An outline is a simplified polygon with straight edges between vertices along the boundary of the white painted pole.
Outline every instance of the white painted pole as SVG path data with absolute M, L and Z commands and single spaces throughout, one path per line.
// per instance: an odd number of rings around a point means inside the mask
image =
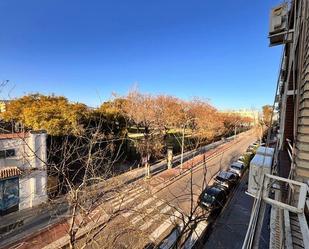
M 180 167 L 182 171 L 183 168 L 183 160 L 184 146 L 184 139 L 185 129 L 185 125 L 183 128 L 182 138 L 181 151 L 181 166 Z

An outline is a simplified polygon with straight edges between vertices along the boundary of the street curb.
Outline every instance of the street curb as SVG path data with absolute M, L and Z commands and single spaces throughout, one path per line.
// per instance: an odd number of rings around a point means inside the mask
M 192 167 L 187 169 L 183 172 L 182 173 L 171 178 L 166 181 L 168 182 L 164 182 L 153 188 L 154 190 L 151 192 L 154 194 L 158 193 L 161 190 L 174 183 L 175 181 L 180 179 L 189 173 L 189 172 L 192 168 L 192 173 L 198 170 L 200 166 L 201 166 L 205 163 L 221 155 L 234 145 L 240 142 L 240 138 L 244 136 L 245 134 L 250 135 L 251 135 L 255 132 L 251 130 L 248 131 L 240 134 L 236 140 L 233 140 L 226 143 L 226 145 L 230 144 L 224 150 L 219 152 L 219 153 L 214 152 L 212 156 L 207 158 L 205 162 L 200 162 L 196 165 Z M 223 144 L 220 145 L 224 145 L 224 142 Z M 188 162 L 190 160 L 189 158 Z M 176 168 L 180 166 L 175 167 Z
M 199 170 L 200 166 L 201 166 L 205 163 L 223 154 L 228 150 L 234 145 L 240 142 L 240 140 L 237 140 L 232 142 L 225 148 L 223 149 L 225 150 L 216 151 L 209 157 L 204 161 L 206 162 L 200 162 L 190 168 L 189 168 L 185 170 L 181 173 L 167 180 L 167 183 L 164 182 L 155 187 L 154 186 L 154 190 L 151 192 L 154 194 L 158 193 L 158 192 L 172 184 L 176 181 L 189 174 L 192 169 L 192 173 L 198 170 Z M 176 168 L 180 166 L 175 167 Z
M 168 180 L 167 183 L 164 182 L 153 189 L 160 188 L 153 193 L 155 193 L 159 192 L 162 189 L 173 183 L 183 177 L 187 175 L 190 171 L 194 172 L 197 171 L 204 162 L 198 162 L 197 164 L 185 170 L 180 174 L 173 177 Z M 59 220 L 59 221 L 55 223 L 40 229 L 34 233 L 31 234 L 27 236 L 25 236 L 16 243 L 16 241 L 8 244 L 3 246 L 5 247 L 3 248 L 10 248 L 10 246 L 18 244 L 26 241 L 43 233 L 53 227 L 62 224 L 67 219 L 63 218 L 63 220 Z M 214 152 L 204 161 L 207 162 L 221 155 L 229 149 L 234 145 L 241 141 L 238 139 L 243 136 L 246 132 L 241 134 L 237 139 L 223 143 L 217 146 L 221 145 L 226 146 L 222 151 L 221 148 L 213 148 Z M 126 181 L 122 184 L 125 184 L 137 181 L 143 179 L 143 176 L 139 177 L 135 177 L 132 182 L 128 181 Z M 208 152 L 208 151 L 198 154 L 192 158 L 191 158 L 186 161 L 189 161 L 193 159 L 198 156 L 202 155 Z M 165 171 L 167 169 L 160 171 L 156 174 L 159 174 Z M 176 166 L 174 169 L 178 167 L 180 166 Z M 212 150 L 211 148 L 209 151 Z

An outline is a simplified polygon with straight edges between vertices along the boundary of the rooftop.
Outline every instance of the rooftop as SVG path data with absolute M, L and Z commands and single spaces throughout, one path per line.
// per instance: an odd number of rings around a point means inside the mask
M 3 179 L 11 177 L 18 176 L 21 174 L 21 170 L 18 167 L 14 166 L 10 166 L 8 167 L 0 168 L 0 179 Z
M 0 140 L 3 139 L 7 139 L 22 138 L 22 139 L 27 137 L 29 136 L 29 132 L 21 132 L 19 133 L 4 133 L 0 134 Z

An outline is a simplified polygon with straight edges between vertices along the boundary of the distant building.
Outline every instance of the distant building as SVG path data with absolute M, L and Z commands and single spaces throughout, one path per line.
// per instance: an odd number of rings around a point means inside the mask
M 47 136 L 46 132 L 38 132 L 17 133 L 5 134 L 0 134 L 0 196 L 4 196 L 0 201 L 0 213 L 5 214 L 11 211 L 20 210 L 33 207 L 47 201 L 47 193 L 46 189 L 47 179 L 47 172 L 45 163 L 47 159 L 46 140 Z
M 252 123 L 250 124 L 254 125 L 258 124 L 258 123 L 261 118 L 261 114 L 258 110 L 252 109 L 240 109 L 236 110 L 224 110 L 221 112 L 226 113 L 236 114 L 242 117 L 247 117 L 252 119 Z

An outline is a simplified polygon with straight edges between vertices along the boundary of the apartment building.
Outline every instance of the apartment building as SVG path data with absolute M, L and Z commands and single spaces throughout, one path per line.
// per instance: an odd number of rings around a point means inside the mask
M 283 45 L 283 50 L 280 65 L 280 72 L 278 77 L 276 94 L 274 102 L 274 106 L 278 113 L 279 130 L 277 134 L 277 140 L 271 174 L 260 174 L 259 191 L 255 198 L 255 203 L 252 209 L 251 218 L 243 248 L 257 248 L 262 227 L 270 226 L 270 239 L 269 248 L 309 248 L 309 231 L 308 227 L 309 209 L 308 189 L 309 179 L 309 0 L 294 0 L 284 2 L 271 10 L 270 19 L 270 29 L 269 36 L 270 46 Z M 271 212 L 269 225 L 264 219 L 266 206 L 270 207 Z

